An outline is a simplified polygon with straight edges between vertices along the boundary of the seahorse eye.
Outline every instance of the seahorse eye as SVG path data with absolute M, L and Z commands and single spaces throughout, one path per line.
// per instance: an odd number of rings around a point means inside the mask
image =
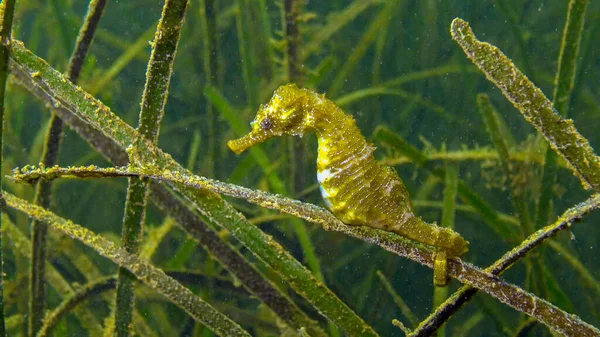
M 272 125 L 270 118 L 266 117 L 261 121 L 261 126 L 264 130 L 268 130 L 271 129 Z

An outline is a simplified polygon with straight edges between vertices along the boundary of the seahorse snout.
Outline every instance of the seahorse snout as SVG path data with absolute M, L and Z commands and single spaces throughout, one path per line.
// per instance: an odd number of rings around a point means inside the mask
M 253 146 L 263 142 L 275 136 L 271 133 L 257 131 L 253 131 L 238 139 L 228 141 L 227 145 L 231 150 L 237 154 L 239 154 L 243 152 L 249 148 Z

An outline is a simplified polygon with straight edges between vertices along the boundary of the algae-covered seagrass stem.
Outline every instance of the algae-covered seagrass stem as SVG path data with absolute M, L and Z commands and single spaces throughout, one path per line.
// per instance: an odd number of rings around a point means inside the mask
M 154 181 L 151 186 L 152 191 L 150 196 L 155 205 L 169 216 L 176 220 L 181 228 L 190 235 L 206 250 L 227 270 L 254 296 L 274 311 L 287 324 L 294 327 L 308 326 L 312 336 L 325 336 L 317 323 L 311 319 L 253 265 L 241 255 L 229 240 L 223 239 L 215 229 L 216 224 L 205 221 L 194 211 L 192 207 L 179 198 L 163 184 Z M 113 140 L 81 119 L 65 104 L 59 104 L 52 109 L 96 151 L 116 165 L 127 165 L 129 161 L 126 150 Z M 19 66 L 13 63 L 12 68 L 13 81 L 26 88 L 36 97 L 47 104 L 52 106 L 54 97 L 44 90 L 46 86 L 31 82 L 32 78 L 28 77 Z M 96 324 L 100 332 L 91 335 L 101 336 L 101 325 Z M 86 319 L 77 317 L 89 324 L 94 324 L 90 319 Z M 78 314 L 80 310 L 76 308 L 74 313 Z M 69 291 L 58 291 L 63 294 Z M 94 328 L 87 326 L 88 331 Z
M 199 176 L 190 175 L 183 172 L 149 166 L 131 166 L 123 168 L 113 168 L 101 169 L 92 166 L 86 167 L 59 168 L 61 167 L 45 168 L 26 167 L 14 171 L 12 177 L 16 182 L 33 182 L 39 179 L 56 179 L 62 177 L 91 178 L 140 176 L 167 182 L 176 185 L 189 186 L 201 190 L 207 190 L 237 198 L 241 198 L 263 207 L 277 210 L 322 225 L 324 229 L 338 231 L 377 245 L 399 256 L 403 256 L 429 267 L 434 267 L 435 253 L 432 248 L 389 232 L 370 228 L 366 226 L 347 226 L 332 214 L 321 207 L 276 195 Z M 567 211 L 553 224 L 545 227 L 530 236 L 519 246 L 509 252 L 485 271 L 457 258 L 449 259 L 447 273 L 466 285 L 482 290 L 502 302 L 542 322 L 553 329 L 566 335 L 575 336 L 600 336 L 600 331 L 591 325 L 517 286 L 504 281 L 494 274 L 506 269 L 522 258 L 531 250 L 558 232 L 569 228 L 574 220 L 600 207 L 600 196 L 596 195 Z
M 33 336 L 43 327 L 46 308 L 46 280 L 47 228 L 46 224 L 35 221 L 31 222 L 31 250 L 32 254 L 30 266 L 29 289 L 29 335 Z M 89 2 L 88 12 L 80 29 L 74 49 L 69 61 L 66 76 L 73 83 L 77 82 L 96 31 L 108 0 L 95 0 Z M 53 112 L 48 126 L 42 153 L 41 162 L 48 166 L 57 165 L 62 144 L 64 122 L 58 115 Z M 34 203 L 44 208 L 49 208 L 51 203 L 53 187 L 50 183 L 42 182 L 36 186 Z
M 506 253 L 485 270 L 493 275 L 499 275 L 522 259 L 531 251 L 545 242 L 551 245 L 561 246 L 557 242 L 547 240 L 561 231 L 569 230 L 574 222 L 591 212 L 600 208 L 600 194 L 595 194 L 585 201 L 574 206 L 566 211 L 552 224 L 544 227 L 532 234 L 519 245 Z M 422 336 L 430 336 L 462 306 L 466 303 L 477 293 L 479 289 L 464 285 L 431 313 L 429 317 L 422 321 L 416 329 L 412 331 L 411 336 L 417 337 Z M 576 328 L 580 321 L 577 316 L 566 314 L 553 317 L 554 312 L 536 306 L 535 308 L 547 319 L 554 323 L 553 329 L 569 336 L 600 336 L 600 331 L 592 326 L 586 324 L 590 329 L 585 331 Z M 544 319 L 539 319 L 547 324 Z M 558 251 L 562 254 L 566 253 Z
M 289 135 L 301 135 L 313 131 L 317 134 L 319 146 L 317 163 L 318 177 L 322 196 L 328 206 L 339 219 L 350 225 L 364 225 L 393 232 L 416 241 L 443 249 L 451 256 L 460 256 L 466 252 L 468 243 L 457 233 L 448 228 L 438 227 L 424 222 L 414 215 L 408 192 L 402 181 L 392 168 L 379 165 L 373 155 L 375 148 L 367 142 L 351 116 L 347 115 L 334 103 L 323 96 L 309 90 L 300 88 L 293 84 L 288 84 L 277 89 L 268 104 L 261 106 L 253 122 L 251 132 L 242 138 L 228 142 L 229 147 L 237 154 L 274 136 Z
M 164 115 L 172 73 L 185 16 L 189 0 L 166 0 L 152 46 L 152 51 L 146 74 L 146 82 L 142 98 L 138 130 L 141 135 L 156 145 L 158 140 L 161 122 Z M 138 254 L 140 249 L 145 219 L 149 187 L 149 181 L 145 179 L 130 178 L 128 186 L 122 229 L 121 244 L 129 253 Z M 134 285 L 135 278 L 124 268 L 120 268 L 118 272 L 114 315 L 115 319 L 115 337 L 130 337 L 130 325 L 133 320 L 134 302 L 135 302 Z
M 2 202 L 6 202 L 9 207 L 24 213 L 31 218 L 41 221 L 94 249 L 100 254 L 122 267 L 126 268 L 145 284 L 161 293 L 172 302 L 187 312 L 196 320 L 204 324 L 219 336 L 251 336 L 236 323 L 215 309 L 192 292 L 157 268 L 152 265 L 140 260 L 137 256 L 114 244 L 108 240 L 84 227 L 62 218 L 51 212 L 29 203 L 10 194 L 4 193 Z
M 4 45 L 0 45 L 0 172 L 2 172 L 3 159 L 4 121 L 6 84 L 9 72 L 8 70 L 9 60 L 9 43 L 10 45 L 13 18 L 16 0 L 7 0 L 5 1 L 0 1 L 0 39 Z M 0 336 L 6 335 L 4 301 L 4 270 L 3 263 L 4 257 L 2 247 L 2 237 L 0 234 Z M 0 213 L 0 230 L 2 230 L 2 218 Z M 0 189 L 2 189 L 2 181 L 0 178 Z
M 135 155 L 138 164 L 151 164 L 162 169 L 170 169 L 182 172 L 188 172 L 169 155 L 158 148 L 144 138 L 133 128 L 122 120 L 105 105 L 85 91 L 69 82 L 58 72 L 24 46 L 21 41 L 11 40 L 11 71 L 21 84 L 65 119 L 79 118 L 84 121 L 83 125 L 91 125 L 104 134 L 97 140 L 84 135 L 87 139 L 99 146 L 111 144 L 104 153 L 110 153 L 115 147 L 115 156 L 122 157 L 121 149 L 129 149 L 129 155 Z M 305 298 L 323 315 L 340 327 L 350 336 L 377 336 L 376 332 L 287 251 L 274 240 L 248 221 L 230 205 L 214 193 L 187 188 L 178 190 L 197 214 L 207 223 L 206 229 L 210 227 L 209 233 L 214 233 L 213 228 L 224 228 L 228 230 L 255 255 L 281 276 L 297 293 Z M 310 319 L 295 320 L 298 310 L 293 314 L 282 313 L 293 326 L 313 326 L 303 323 Z M 272 308 L 281 312 L 288 309 L 275 303 L 269 298 L 261 297 L 266 302 L 274 304 Z M 261 290 L 252 285 L 250 289 L 265 291 L 264 285 Z M 189 227 L 190 231 L 198 235 L 198 231 Z M 223 252 L 213 251 L 217 255 Z M 214 239 L 219 239 L 215 232 Z M 249 283 L 253 281 L 244 277 Z M 279 297 L 278 301 L 287 299 Z M 313 332 L 313 336 L 321 334 Z M 171 201 L 175 206 L 178 202 Z M 184 205 L 185 212 L 189 211 Z
M 539 88 L 534 85 L 496 46 L 478 41 L 468 23 L 457 17 L 451 24 L 451 34 L 472 62 L 484 72 L 487 78 L 499 88 L 507 99 L 523 114 L 527 122 L 531 123 L 547 140 L 553 149 L 567 161 L 575 174 L 579 178 L 585 188 L 593 188 L 596 192 L 600 191 L 600 160 L 587 140 L 577 130 L 572 120 L 562 118 L 556 111 L 554 107 Z

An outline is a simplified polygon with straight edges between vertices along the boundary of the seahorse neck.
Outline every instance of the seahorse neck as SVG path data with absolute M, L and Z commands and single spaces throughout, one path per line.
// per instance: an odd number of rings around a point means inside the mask
M 348 126 L 352 124 L 353 120 L 351 116 L 344 114 L 343 110 L 334 103 L 320 95 L 312 93 L 307 96 L 304 105 L 306 116 L 306 121 L 307 129 L 313 130 L 316 134 L 320 144 L 331 141 L 343 134 L 342 129 L 347 129 L 343 126 Z
M 319 172 L 332 168 L 339 169 L 343 167 L 350 168 L 347 164 L 350 159 L 356 164 L 362 165 L 364 160 L 371 161 L 372 155 L 373 147 L 369 145 L 357 126 L 353 117 L 347 114 L 333 102 L 322 97 L 312 97 L 315 101 L 308 103 L 309 108 L 305 110 L 309 128 L 315 131 L 318 139 L 318 149 L 317 168 Z M 356 159 L 360 158 L 360 162 Z
M 346 116 L 336 105 L 333 109 L 315 109 L 312 111 L 314 118 L 314 129 L 319 139 L 319 143 L 332 140 L 338 137 L 341 133 L 342 126 L 346 124 L 348 121 L 349 116 Z

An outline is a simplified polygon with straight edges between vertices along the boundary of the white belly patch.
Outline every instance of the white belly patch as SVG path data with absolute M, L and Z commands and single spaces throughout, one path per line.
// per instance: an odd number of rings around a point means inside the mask
M 332 206 L 332 204 L 329 199 L 329 195 L 325 189 L 321 186 L 319 186 L 320 191 L 323 199 L 328 208 L 331 208 Z
M 317 177 L 318 181 L 320 184 L 324 182 L 326 178 L 327 179 L 331 174 L 331 172 L 329 169 L 325 169 L 325 170 L 317 172 Z

